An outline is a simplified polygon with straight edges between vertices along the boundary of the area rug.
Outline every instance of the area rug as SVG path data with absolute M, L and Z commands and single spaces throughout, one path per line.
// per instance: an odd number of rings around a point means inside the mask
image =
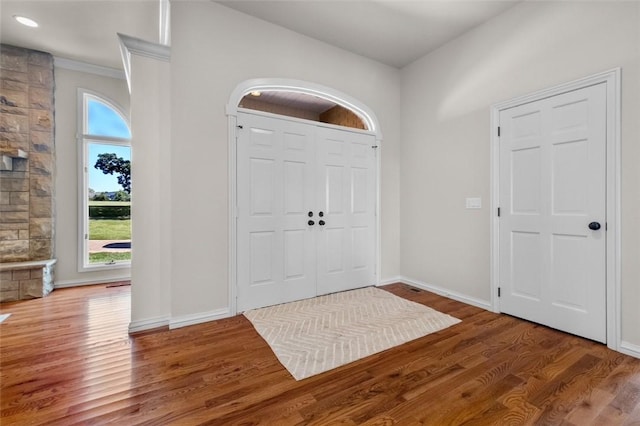
M 420 304 L 412 302 L 375 287 L 358 289 L 249 311 L 243 313 L 272 349 L 278 359 L 296 380 L 301 380 L 443 329 L 461 321 Z

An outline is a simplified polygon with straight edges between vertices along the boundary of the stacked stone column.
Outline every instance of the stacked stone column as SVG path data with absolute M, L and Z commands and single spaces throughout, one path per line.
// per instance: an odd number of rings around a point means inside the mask
M 53 58 L 50 54 L 6 45 L 0 45 L 0 153 L 11 158 L 9 170 L 0 170 L 0 301 L 41 297 L 53 289 L 53 261 L 35 264 L 31 261 L 52 259 L 54 255 L 54 174 L 55 162 L 54 153 L 54 114 L 53 95 L 54 91 Z
M 54 87 L 53 58 L 50 54 L 6 45 L 0 45 L 0 151 L 5 152 L 20 150 L 27 153 L 27 158 L 13 158 L 12 170 L 0 171 L 0 263 L 52 259 L 54 254 L 54 169 L 55 165 L 54 150 Z

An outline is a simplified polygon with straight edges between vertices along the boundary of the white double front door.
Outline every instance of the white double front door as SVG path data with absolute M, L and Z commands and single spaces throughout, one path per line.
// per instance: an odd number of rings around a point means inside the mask
M 242 311 L 375 284 L 376 208 L 376 181 L 375 136 L 366 132 L 343 130 L 298 120 L 242 112 L 238 114 L 237 145 L 237 309 Z
M 606 119 L 606 86 L 602 83 L 500 111 L 500 194 L 499 243 L 500 311 L 602 342 L 606 342 Z

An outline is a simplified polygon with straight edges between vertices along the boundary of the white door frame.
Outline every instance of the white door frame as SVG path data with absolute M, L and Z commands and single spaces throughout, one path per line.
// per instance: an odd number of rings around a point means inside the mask
M 606 248 L 607 346 L 615 351 L 620 351 L 620 326 L 621 322 L 620 293 L 620 125 L 620 80 L 621 72 L 620 67 L 610 70 L 492 105 L 491 112 L 491 220 L 490 224 L 491 244 L 491 257 L 490 274 L 492 310 L 499 313 L 498 289 L 500 285 L 499 266 L 499 219 L 496 212 L 499 207 L 499 140 L 498 131 L 500 111 L 527 103 L 550 97 L 570 91 L 602 83 L 606 84 L 607 133 L 606 148 L 606 217 L 607 237 Z
M 229 312 L 232 316 L 237 314 L 237 231 L 237 168 L 236 147 L 238 106 L 243 96 L 253 91 L 274 91 L 293 92 L 317 96 L 331 101 L 350 110 L 362 119 L 368 131 L 375 135 L 377 147 L 381 147 L 382 137 L 379 122 L 374 112 L 363 103 L 356 99 L 335 89 L 314 83 L 291 79 L 270 78 L 249 79 L 238 84 L 231 94 L 226 109 L 228 119 L 229 210 Z M 381 150 L 378 150 L 376 162 L 376 221 L 375 266 L 376 280 L 375 286 L 379 284 L 381 264 L 380 258 L 381 250 L 380 237 L 381 233 L 380 222 L 380 180 Z

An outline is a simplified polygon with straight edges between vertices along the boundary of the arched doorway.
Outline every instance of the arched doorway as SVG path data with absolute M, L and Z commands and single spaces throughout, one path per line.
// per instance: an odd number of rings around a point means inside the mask
M 366 105 L 334 89 L 301 81 L 277 79 L 255 79 L 240 83 L 231 95 L 227 109 L 229 121 L 230 220 L 230 305 L 233 312 L 376 284 L 379 276 L 379 229 L 378 176 L 380 129 L 375 115 Z M 303 117 L 291 118 L 291 114 L 281 114 L 276 108 L 266 112 L 261 108 L 247 108 L 243 106 L 251 92 L 276 93 L 269 99 L 314 97 L 322 107 L 343 109 L 361 125 L 345 127 Z

